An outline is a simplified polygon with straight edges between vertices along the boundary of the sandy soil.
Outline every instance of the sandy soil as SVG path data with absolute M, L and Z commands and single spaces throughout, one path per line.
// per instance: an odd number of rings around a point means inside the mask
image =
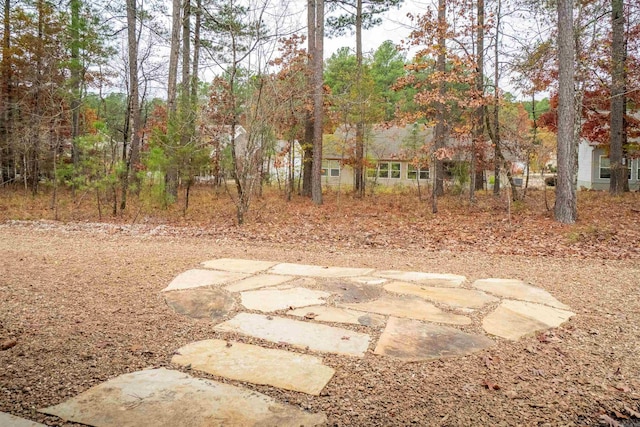
M 465 275 L 470 280 L 490 277 L 519 278 L 546 289 L 578 314 L 555 331 L 514 342 L 499 340 L 491 349 L 469 356 L 421 363 L 402 363 L 370 353 L 363 359 L 323 355 L 324 360 L 338 372 L 319 397 L 248 384 L 242 385 L 311 411 L 325 411 L 331 425 L 445 425 L 450 426 L 501 425 L 640 425 L 640 286 L 640 265 L 637 260 L 609 260 L 541 257 L 411 249 L 353 248 L 318 241 L 302 245 L 290 239 L 287 243 L 256 242 L 223 235 L 199 237 L 188 235 L 159 236 L 151 230 L 129 233 L 114 225 L 79 226 L 38 222 L 0 225 L 0 343 L 11 348 L 0 351 L 0 410 L 50 425 L 66 425 L 59 419 L 37 413 L 36 408 L 53 405 L 117 375 L 149 367 L 181 368 L 170 364 L 171 354 L 179 347 L 196 340 L 220 337 L 209 321 L 188 319 L 167 307 L 160 291 L 179 273 L 211 258 L 231 257 L 343 266 L 414 270 Z M 236 382 L 199 374 L 230 383 Z

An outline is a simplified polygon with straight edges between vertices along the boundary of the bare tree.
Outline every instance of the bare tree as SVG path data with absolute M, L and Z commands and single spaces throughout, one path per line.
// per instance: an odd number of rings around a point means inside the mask
M 128 51 L 129 93 L 128 111 L 129 135 L 128 139 L 130 142 L 130 154 L 127 159 L 126 148 L 123 152 L 123 156 L 126 160 L 126 169 L 123 174 L 122 181 L 122 189 L 120 209 L 123 210 L 126 208 L 127 195 L 130 180 L 134 179 L 136 171 L 136 166 L 139 161 L 140 145 L 141 116 L 139 94 L 138 67 L 138 45 L 137 22 L 137 7 L 136 0 L 127 0 L 127 29 Z

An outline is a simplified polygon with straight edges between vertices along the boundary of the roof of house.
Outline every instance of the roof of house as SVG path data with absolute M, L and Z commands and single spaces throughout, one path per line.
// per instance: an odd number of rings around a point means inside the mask
M 419 149 L 433 140 L 433 128 L 418 124 L 411 124 L 403 127 L 393 126 L 389 127 L 378 125 L 370 126 L 364 131 L 365 155 L 381 160 L 403 159 L 413 156 L 412 152 Z M 354 126 L 340 126 L 333 135 L 326 137 L 323 143 L 323 157 L 330 159 L 339 159 L 351 157 L 353 153 L 356 130 Z

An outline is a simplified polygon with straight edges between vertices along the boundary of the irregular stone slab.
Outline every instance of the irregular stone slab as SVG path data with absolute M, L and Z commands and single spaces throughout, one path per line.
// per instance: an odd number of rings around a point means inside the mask
M 174 291 L 165 293 L 165 302 L 178 313 L 194 318 L 205 318 L 209 317 L 215 320 L 220 319 L 225 316 L 234 309 L 236 305 L 233 297 L 226 292 L 219 289 L 203 288 L 196 288 L 179 291 Z
M 453 307 L 468 308 L 474 309 L 482 307 L 487 304 L 500 300 L 481 291 L 456 288 L 446 288 L 430 287 L 396 281 L 384 285 L 384 289 L 390 292 L 413 295 L 436 302 L 446 304 Z
M 202 265 L 204 268 L 234 272 L 247 273 L 252 274 L 267 270 L 277 263 L 275 262 L 240 259 L 221 258 L 203 262 Z
M 186 289 L 204 286 L 218 285 L 227 283 L 246 278 L 247 274 L 210 270 L 196 269 L 192 269 L 179 274 L 163 291 Z
M 312 320 L 328 322 L 352 324 L 376 327 L 385 325 L 385 319 L 383 316 L 342 308 L 320 305 L 318 306 L 312 306 L 288 311 L 287 314 L 299 317 L 303 317 Z
M 358 276 L 360 277 L 356 277 L 350 278 L 351 281 L 362 284 L 373 285 L 378 285 L 383 284 L 389 280 L 387 279 L 370 276 Z
M 419 298 L 405 297 L 383 297 L 376 300 L 360 303 L 342 304 L 341 307 L 351 308 L 360 311 L 364 311 L 393 316 L 442 323 L 460 325 L 467 325 L 471 323 L 471 319 L 465 316 L 446 312 L 438 308 L 434 305 Z
M 548 292 L 545 290 L 528 284 L 519 280 L 490 278 L 486 279 L 478 280 L 473 283 L 473 287 L 493 294 L 502 297 L 544 304 L 554 307 L 569 310 L 570 307 L 560 302 Z
M 388 270 L 384 271 L 376 271 L 375 276 L 402 281 L 416 282 L 422 284 L 433 286 L 452 287 L 459 287 L 466 280 L 465 276 L 449 274 L 441 274 L 393 270 Z
M 46 425 L 35 422 L 22 418 L 6 413 L 0 411 L 0 426 L 7 427 L 46 427 Z
M 214 426 L 286 426 L 297 427 L 301 425 L 310 426 L 323 425 L 326 421 L 326 417 L 323 413 L 315 414 L 309 413 L 292 406 L 279 403 L 272 398 L 257 392 L 209 380 L 195 378 L 181 372 L 161 368 L 140 371 L 122 375 L 92 388 L 81 394 L 58 405 L 38 410 L 41 412 L 57 416 L 63 419 L 93 426 L 109 427 L 132 426 L 195 426 L 199 427 Z
M 383 293 L 383 289 L 379 286 L 360 284 L 344 280 L 333 280 L 321 284 L 322 288 L 332 293 L 337 295 L 339 300 L 344 303 L 350 303 L 361 302 L 379 298 Z
M 574 315 L 576 313 L 544 305 L 527 302 L 508 300 L 504 300 L 495 310 L 483 319 L 482 326 L 487 333 L 511 340 L 517 340 L 523 336 L 530 334 L 534 332 L 558 326 Z
M 398 358 L 408 361 L 419 361 L 449 357 L 464 356 L 489 347 L 494 343 L 490 338 L 480 335 L 466 333 L 454 328 L 430 324 L 410 319 L 390 317 L 386 327 L 379 340 L 374 353 Z
M 256 310 L 266 312 L 270 312 L 285 309 L 292 307 L 303 307 L 311 305 L 322 304 L 326 301 L 322 299 L 329 297 L 331 293 L 316 290 L 312 290 L 304 288 L 293 288 L 289 289 L 268 289 L 253 291 L 241 292 L 241 302 L 244 307 L 251 310 Z
M 304 355 L 282 350 L 264 348 L 259 346 L 213 339 L 192 343 L 180 348 L 172 359 L 172 363 L 183 365 L 190 365 L 194 369 L 231 379 L 253 383 L 273 386 L 283 389 L 297 391 L 317 396 L 326 385 L 335 373 L 334 369 L 322 364 L 322 360 L 314 356 Z
M 226 290 L 230 292 L 239 292 L 256 289 L 267 287 L 276 286 L 293 279 L 291 277 L 265 274 L 249 277 L 239 281 L 225 287 Z
M 368 334 L 360 333 L 341 328 L 278 317 L 265 316 L 260 314 L 240 313 L 233 318 L 216 326 L 215 329 L 221 331 L 239 333 L 277 343 L 282 342 L 301 348 L 308 348 L 314 351 L 335 353 L 362 357 L 368 348 L 370 338 Z
M 328 278 L 349 277 L 366 275 L 372 272 L 373 269 L 360 268 L 330 267 L 313 265 L 309 265 L 286 263 L 281 263 L 273 267 L 269 272 L 276 274 L 299 276 L 306 276 Z

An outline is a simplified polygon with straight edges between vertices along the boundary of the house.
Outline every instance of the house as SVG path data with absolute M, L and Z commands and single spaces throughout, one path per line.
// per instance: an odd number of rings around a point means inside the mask
M 371 127 L 365 131 L 364 143 L 367 168 L 367 182 L 390 186 L 399 185 L 415 185 L 428 182 L 430 178 L 430 173 L 427 160 L 429 153 L 422 150 L 425 145 L 429 146 L 433 138 L 433 129 L 416 124 L 402 127 Z M 333 186 L 342 185 L 354 185 L 354 170 L 351 164 L 354 155 L 355 127 L 339 127 L 333 135 L 325 135 L 323 143 L 323 163 L 322 167 L 323 185 Z
M 583 140 L 579 143 L 578 150 L 578 175 L 577 182 L 578 188 L 582 188 L 598 190 L 608 190 L 611 175 L 609 157 L 605 146 Z M 630 190 L 640 191 L 640 158 L 634 159 L 625 159 L 628 170 L 629 186 Z

